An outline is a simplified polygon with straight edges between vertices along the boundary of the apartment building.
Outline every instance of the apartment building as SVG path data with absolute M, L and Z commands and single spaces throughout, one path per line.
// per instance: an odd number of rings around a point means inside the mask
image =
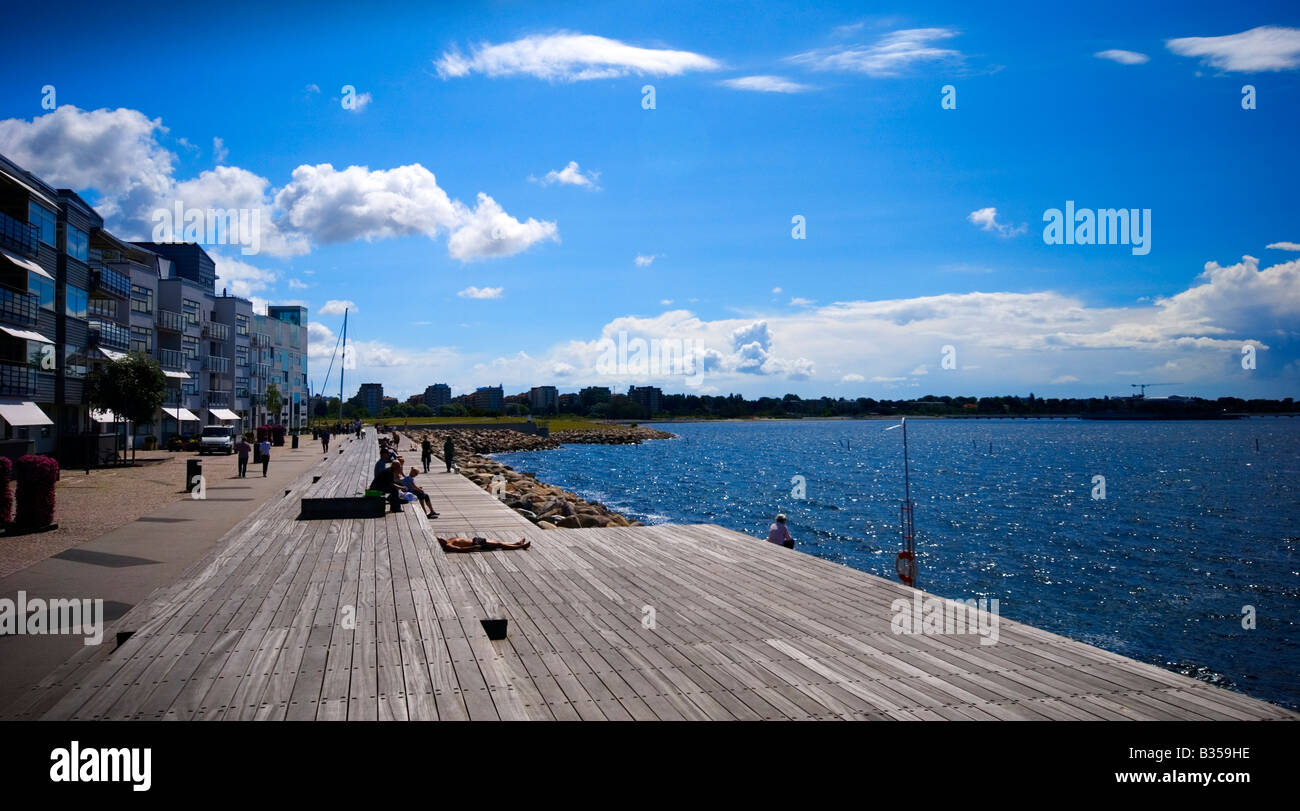
M 360 406 L 364 407 L 370 416 L 376 416 L 380 414 L 384 397 L 382 384 L 376 383 L 365 383 L 360 386 L 356 399 Z
M 56 455 L 64 465 L 80 464 L 84 455 L 111 445 L 119 423 L 114 415 L 91 410 L 85 402 L 85 378 L 96 365 L 118 359 L 135 350 L 157 359 L 169 385 L 155 424 L 134 426 L 133 442 L 198 431 L 205 424 L 224 423 L 246 428 L 272 420 L 295 427 L 305 424 L 307 405 L 306 308 L 270 306 L 265 316 L 255 315 L 250 300 L 216 292 L 216 264 L 201 246 L 191 243 L 125 242 L 104 229 L 102 218 L 72 190 L 53 188 L 0 154 L 0 426 L 0 454 L 13 455 L 29 452 Z M 263 400 L 268 383 L 276 382 L 285 403 L 279 414 L 267 415 Z
M 553 386 L 542 386 L 531 388 L 528 395 L 528 403 L 531 413 L 538 414 L 546 414 L 556 412 L 558 408 L 558 389 Z
M 628 399 L 642 408 L 643 417 L 651 417 L 660 410 L 661 389 L 657 387 L 646 386 L 642 387 L 631 386 L 628 391 Z
M 504 397 L 503 386 L 499 385 L 495 387 L 478 387 L 474 393 L 469 396 L 472 407 L 486 413 L 500 413 L 504 406 Z
M 441 383 L 436 383 L 425 388 L 423 403 L 433 409 L 435 414 L 441 406 L 452 403 L 451 387 L 447 384 Z

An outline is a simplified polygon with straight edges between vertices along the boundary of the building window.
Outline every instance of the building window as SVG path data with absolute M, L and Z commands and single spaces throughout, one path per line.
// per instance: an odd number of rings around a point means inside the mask
M 104 318 L 113 319 L 117 318 L 117 303 L 115 300 L 103 298 L 91 298 L 89 301 L 88 312 L 90 315 Z
M 131 311 L 146 314 L 152 314 L 154 310 L 154 291 L 148 288 L 133 284 L 131 288 L 132 293 L 131 302 Z
M 70 346 L 65 346 L 65 376 L 71 378 L 84 378 L 87 372 L 85 358 L 82 354 L 78 352 L 76 347 Z
M 191 336 L 182 336 L 182 349 L 189 359 L 199 359 L 199 340 Z
M 130 350 L 148 354 L 152 352 L 153 342 L 153 329 L 144 327 L 131 326 L 131 333 Z
M 55 361 L 57 356 L 54 352 L 54 345 L 28 339 L 25 343 L 28 364 L 40 371 L 55 372 Z
M 235 318 L 236 332 L 237 335 L 246 336 L 249 334 L 249 320 L 248 316 L 241 314 L 236 314 Z
M 199 325 L 199 303 L 188 299 L 183 299 L 183 310 L 186 321 L 191 325 Z
M 246 346 L 236 346 L 236 365 L 240 367 L 247 367 L 249 364 L 249 348 Z
M 86 232 L 74 226 L 69 225 L 66 230 L 67 234 L 67 255 L 84 262 L 88 260 L 88 236 Z
M 87 318 L 88 303 L 89 299 L 87 291 L 81 289 L 70 285 L 66 287 L 65 303 L 66 315 L 83 319 Z
M 38 296 L 40 307 L 52 312 L 55 310 L 55 286 L 52 280 L 44 276 L 34 273 L 29 273 L 28 290 Z
M 249 394 L 249 379 L 245 377 L 237 377 L 235 380 L 235 397 L 240 398 L 248 398 Z
M 52 247 L 56 247 L 57 231 L 57 215 L 34 202 L 29 202 L 29 222 L 38 226 L 40 241 Z

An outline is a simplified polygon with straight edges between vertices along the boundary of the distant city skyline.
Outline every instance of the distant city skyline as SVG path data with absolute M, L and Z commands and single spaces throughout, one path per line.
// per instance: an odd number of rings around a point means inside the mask
M 657 386 L 665 392 L 894 399 L 933 395 L 1119 396 L 1140 382 L 1178 383 L 1160 393 L 1278 398 L 1300 394 L 1300 220 L 1291 190 L 1300 174 L 1293 155 L 1300 114 L 1300 10 L 1293 4 L 1142 6 L 1104 2 L 1081 9 L 1034 6 L 994 19 L 981 7 L 943 1 L 867 13 L 851 4 L 762 3 L 754 5 L 521 7 L 489 16 L 482 6 L 408 4 L 331 15 L 318 6 L 235 5 L 240 37 L 192 42 L 212 20 L 201 8 L 67 6 L 72 25 L 51 28 L 32 5 L 9 9 L 5 97 L 0 100 L 0 153 L 51 183 L 80 193 L 123 240 L 202 237 L 222 287 L 255 303 L 308 307 L 310 385 L 321 386 L 347 310 L 352 381 L 378 381 L 403 399 L 440 380 L 457 394 L 503 383 L 507 389 Z M 131 59 L 86 61 L 108 41 L 132 43 Z M 635 342 L 653 349 L 641 367 Z

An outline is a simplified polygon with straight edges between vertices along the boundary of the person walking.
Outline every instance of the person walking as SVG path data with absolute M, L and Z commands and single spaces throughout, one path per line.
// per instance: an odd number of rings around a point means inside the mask
M 267 476 L 271 446 L 271 442 L 267 439 L 263 439 L 259 444 L 258 450 L 261 457 L 262 467 L 262 472 L 263 478 Z
M 433 454 L 433 447 L 431 442 L 427 437 L 421 442 L 422 462 L 425 474 L 428 474 Z
M 252 447 L 248 442 L 246 437 L 241 435 L 235 449 L 237 455 L 237 462 L 238 478 L 246 478 L 249 457 Z
M 455 447 L 450 432 L 449 432 L 444 441 L 443 446 L 443 455 L 446 466 L 446 470 L 449 474 L 454 466 L 454 457 Z
M 320 437 L 322 441 L 324 453 L 328 453 L 329 447 L 330 434 L 328 428 L 321 428 Z
M 790 534 L 786 525 L 787 517 L 783 514 L 778 514 L 775 518 L 775 523 L 771 524 L 767 541 L 776 544 L 784 546 L 786 548 L 793 549 L 795 545 L 794 540 Z

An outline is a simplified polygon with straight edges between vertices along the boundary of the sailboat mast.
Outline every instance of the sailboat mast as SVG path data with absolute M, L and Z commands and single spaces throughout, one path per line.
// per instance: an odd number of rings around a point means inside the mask
M 342 335 L 343 339 L 343 357 L 340 370 L 340 394 L 339 421 L 340 427 L 343 423 L 343 409 L 344 377 L 346 366 L 347 334 L 347 323 L 348 311 L 345 307 L 345 316 Z

